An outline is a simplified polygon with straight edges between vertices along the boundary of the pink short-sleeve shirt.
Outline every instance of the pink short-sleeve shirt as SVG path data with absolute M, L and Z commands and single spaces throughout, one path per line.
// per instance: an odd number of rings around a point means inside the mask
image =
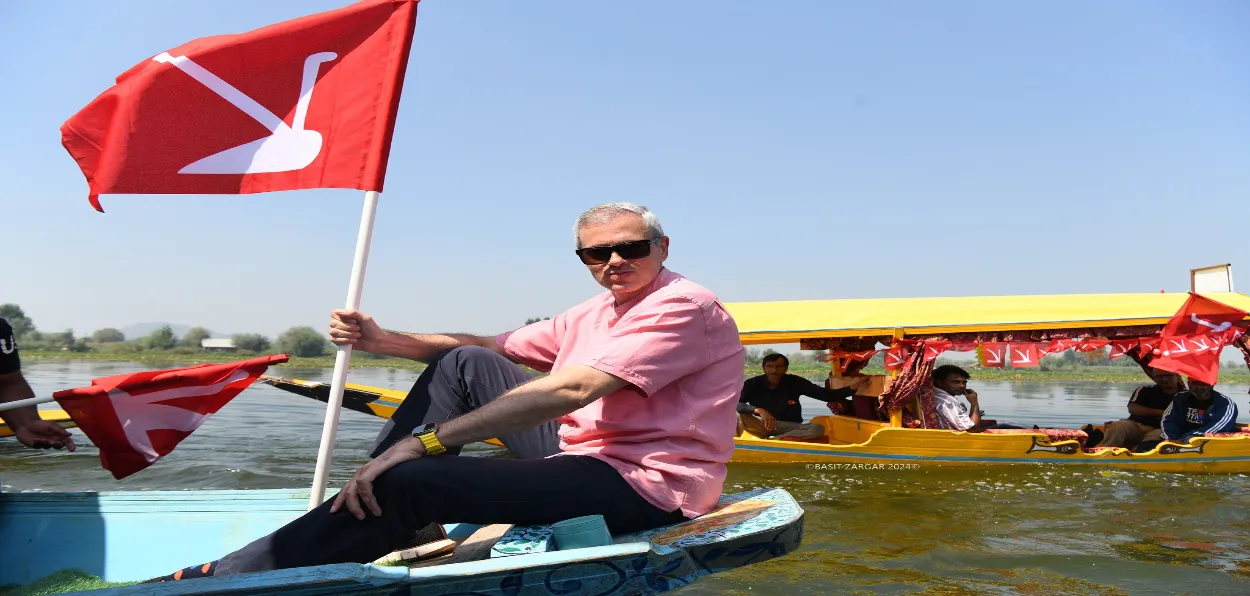
M 559 419 L 562 454 L 587 455 L 609 463 L 647 501 L 666 512 L 679 509 L 690 518 L 711 511 L 721 494 L 737 428 L 736 406 L 744 378 L 744 353 L 734 320 L 712 292 L 665 268 L 644 294 L 618 307 L 607 291 L 552 318 L 497 336 L 497 344 L 509 359 L 547 373 L 572 365 L 587 365 L 622 379 L 631 384 Z

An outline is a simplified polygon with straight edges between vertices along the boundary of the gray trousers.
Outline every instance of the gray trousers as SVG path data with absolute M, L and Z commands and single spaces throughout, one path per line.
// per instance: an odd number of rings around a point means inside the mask
M 415 428 L 428 423 L 441 423 L 483 406 L 514 387 L 533 379 L 521 367 L 493 351 L 479 347 L 461 347 L 446 352 L 434 359 L 419 377 L 405 399 L 380 432 L 370 452 L 370 457 L 375 458 L 396 442 L 410 436 Z M 559 452 L 558 425 L 554 420 L 541 425 L 499 438 L 515 457 L 522 459 L 542 458 Z M 461 448 L 452 446 L 447 452 L 458 455 Z

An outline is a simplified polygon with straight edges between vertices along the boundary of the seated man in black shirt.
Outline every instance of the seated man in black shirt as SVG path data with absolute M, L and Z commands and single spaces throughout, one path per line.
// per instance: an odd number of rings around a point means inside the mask
M 8 410 L 0 411 L 0 420 L 4 421 L 23 445 L 36 448 L 68 448 L 71 452 L 76 448 L 69 433 L 54 422 L 43 420 L 38 413 L 36 406 L 31 405 Z M 14 332 L 6 319 L 0 317 L 0 403 L 26 399 L 34 397 L 34 393 L 20 371 L 20 360 Z
M 1109 424 L 1106 428 L 1104 438 L 1097 446 L 1101 447 L 1119 447 L 1130 448 L 1139 443 L 1161 440 L 1161 419 L 1168 406 L 1172 404 L 1174 396 L 1183 389 L 1180 376 L 1173 372 L 1150 368 L 1148 372 L 1156 384 L 1138 387 L 1131 396 L 1128 405 L 1129 417 Z
M 799 376 L 788 374 L 788 358 L 780 354 L 770 354 L 763 359 L 763 367 L 765 374 L 747 379 L 744 383 L 738 408 L 742 428 L 755 435 L 766 438 L 790 438 L 807 439 L 825 435 L 825 430 L 820 424 L 804 424 L 799 397 L 803 395 L 827 402 L 849 399 L 867 378 L 840 389 L 827 389 Z

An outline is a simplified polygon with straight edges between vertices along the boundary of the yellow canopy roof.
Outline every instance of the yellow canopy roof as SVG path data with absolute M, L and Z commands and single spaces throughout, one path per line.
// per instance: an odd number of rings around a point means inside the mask
M 829 300 L 727 303 L 726 307 L 735 319 L 743 344 L 792 343 L 804 338 L 861 337 L 892 335 L 899 331 L 905 336 L 920 334 L 1104 327 L 1164 324 L 1177 312 L 1188 297 L 1188 293 L 1152 293 L 1148 294 L 1102 294 Z M 1250 297 L 1239 293 L 1207 293 L 1205 297 L 1250 312 Z

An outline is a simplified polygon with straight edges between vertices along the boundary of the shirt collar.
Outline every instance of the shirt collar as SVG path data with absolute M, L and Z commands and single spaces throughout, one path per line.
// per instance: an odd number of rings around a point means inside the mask
M 606 299 L 609 305 L 613 305 L 613 314 L 612 321 L 614 322 L 625 314 L 645 298 L 653 293 L 660 288 L 667 285 L 677 276 L 665 267 L 662 267 L 655 279 L 637 296 L 627 302 L 617 306 L 613 304 L 614 299 L 610 291 L 608 292 Z

